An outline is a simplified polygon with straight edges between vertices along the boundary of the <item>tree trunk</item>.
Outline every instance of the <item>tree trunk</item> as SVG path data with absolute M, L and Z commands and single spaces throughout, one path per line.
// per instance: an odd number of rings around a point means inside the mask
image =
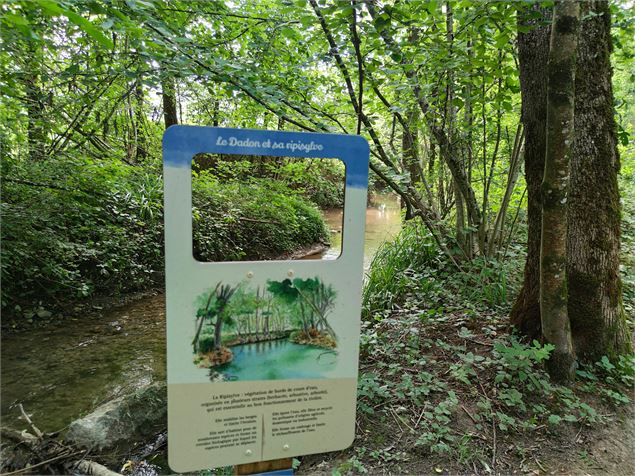
M 556 2 L 554 10 L 548 65 L 547 126 L 545 166 L 542 187 L 542 225 L 540 267 L 540 306 L 543 341 L 556 346 L 547 364 L 550 375 L 557 381 L 566 382 L 573 379 L 575 358 L 573 348 L 569 318 L 567 312 L 567 251 L 566 247 L 567 233 L 567 191 L 569 176 L 569 162 L 574 134 L 575 73 L 577 38 L 580 9 L 577 0 Z
M 174 78 L 164 72 L 164 76 L 161 82 L 162 90 L 162 97 L 164 118 L 165 128 L 178 124 L 176 97 Z
M 540 188 L 543 174 L 546 143 L 547 65 L 551 25 L 546 21 L 551 15 L 551 9 L 534 4 L 531 8 L 520 10 L 518 14 L 518 25 L 522 27 L 532 27 L 531 31 L 524 33 L 519 31 L 518 38 L 519 63 L 522 103 L 521 120 L 525 130 L 524 170 L 527 187 L 528 241 L 523 285 L 512 309 L 510 319 L 512 324 L 523 334 L 535 340 L 541 336 L 541 323 L 539 300 L 539 265 L 541 230 L 541 207 Z M 532 18 L 531 14 L 536 10 L 540 13 L 540 18 Z
M 46 143 L 46 130 L 44 122 L 45 116 L 45 103 L 46 99 L 40 83 L 40 74 L 42 66 L 42 45 L 34 39 L 27 40 L 27 53 L 25 61 L 25 71 L 24 75 L 25 97 L 28 120 L 27 130 L 29 157 L 34 162 L 43 160 L 45 157 Z
M 594 362 L 604 355 L 611 357 L 632 351 L 632 344 L 623 307 L 619 269 L 620 235 L 620 203 L 617 176 L 620 167 L 616 141 L 610 58 L 611 46 L 609 4 L 605 1 L 582 2 L 582 18 L 593 12 L 598 16 L 589 16 L 582 24 L 577 60 L 575 136 L 571 166 L 568 214 L 569 230 L 567 242 L 569 258 L 567 267 L 569 296 L 568 307 L 576 353 L 581 360 Z
M 456 241 L 463 254 L 469 259 L 471 254 L 467 252 L 467 242 L 466 238 L 464 204 L 463 196 L 460 188 L 455 180 L 451 180 L 452 189 L 455 199 L 455 208 L 456 212 L 455 221 L 455 227 Z M 460 142 L 456 136 L 458 132 L 456 129 L 456 108 L 453 104 L 454 94 L 454 81 L 452 68 L 448 68 L 447 73 L 446 100 L 446 109 L 448 134 L 451 138 L 451 142 Z M 446 11 L 446 38 L 449 52 L 452 51 L 454 44 L 454 32 L 452 4 L 449 1 L 445 3 Z
M 144 93 L 142 84 L 140 80 L 137 80 L 135 86 L 135 94 L 136 104 L 134 124 L 136 140 L 136 145 L 135 160 L 144 160 L 147 156 L 147 146 L 146 129 L 144 109 Z
M 456 240 L 465 257 L 469 259 L 470 255 L 468 251 L 468 243 L 465 226 L 465 221 L 464 204 L 462 195 L 460 189 L 456 184 L 456 182 L 452 181 L 455 200 L 455 208 L 456 212 L 455 225 Z
M 418 114 L 416 109 L 412 108 L 406 116 L 407 128 L 404 128 L 402 138 L 402 148 L 404 168 L 408 171 L 411 181 L 415 185 L 421 182 L 421 178 L 419 175 L 419 162 L 418 155 L 416 150 L 418 138 L 417 125 Z

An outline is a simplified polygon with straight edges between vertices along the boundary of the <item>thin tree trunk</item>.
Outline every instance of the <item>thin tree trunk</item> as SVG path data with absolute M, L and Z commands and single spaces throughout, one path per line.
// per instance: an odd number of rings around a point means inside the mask
M 557 381 L 565 382 L 573 379 L 575 359 L 567 310 L 567 252 L 566 248 L 567 226 L 567 191 L 569 175 L 569 162 L 574 134 L 575 73 L 577 38 L 580 9 L 577 0 L 566 0 L 555 3 L 548 64 L 547 130 L 545 165 L 542 187 L 542 224 L 540 270 L 540 307 L 543 340 L 556 346 L 547 364 L 550 375 Z
M 415 185 L 422 181 L 419 173 L 420 169 L 418 155 L 416 150 L 418 137 L 417 128 L 417 121 L 418 117 L 417 110 L 413 108 L 408 113 L 406 116 L 406 123 L 407 127 L 404 127 L 402 138 L 402 148 L 404 168 L 408 171 L 412 184 Z
M 518 126 L 510 156 L 510 162 L 504 197 L 501 203 L 500 208 L 495 219 L 491 235 L 490 243 L 488 252 L 489 256 L 493 256 L 495 250 L 501 251 L 503 247 L 505 221 L 510 202 L 517 182 L 520 168 L 520 153 L 524 138 L 524 133 L 522 129 L 522 122 Z
M 220 102 L 217 98 L 213 102 L 213 109 L 212 124 L 215 128 L 219 126 L 219 114 Z
M 134 124 L 135 122 L 136 147 L 135 160 L 141 160 L 147 158 L 147 144 L 144 108 L 144 93 L 141 81 L 137 79 L 135 86 L 135 96 L 136 102 L 135 117 Z
M 455 226 L 456 240 L 464 255 L 468 258 L 467 247 L 467 243 L 465 229 L 465 219 L 464 200 L 460 188 L 454 179 L 451 184 L 455 200 L 455 207 L 456 213 Z M 447 71 L 446 106 L 446 111 L 448 135 L 451 137 L 451 141 L 456 141 L 456 108 L 453 104 L 454 94 L 454 81 L 453 72 L 450 67 Z M 451 54 L 454 44 L 454 35 L 453 12 L 451 2 L 446 2 L 446 38 L 448 45 L 449 54 Z
M 163 71 L 163 77 L 161 82 L 162 90 L 162 97 L 164 118 L 165 128 L 178 124 L 176 97 L 174 78 L 167 72 Z
M 265 317 L 265 334 L 268 338 L 270 335 L 270 325 L 271 305 L 271 301 L 269 298 L 267 301 L 267 307 Z
M 220 350 L 222 341 L 222 330 L 223 318 L 222 311 L 219 311 L 216 317 L 214 339 L 215 344 L 214 347 L 216 351 Z
M 610 11 L 608 1 L 589 1 L 582 3 L 582 17 L 589 17 L 582 23 L 577 62 L 575 135 L 571 168 L 568 215 L 569 225 L 568 244 L 568 308 L 576 352 L 581 360 L 594 362 L 604 355 L 611 357 L 632 351 L 632 344 L 623 307 L 619 263 L 621 226 L 620 221 L 620 201 L 617 178 L 620 166 L 617 147 L 611 76 L 610 54 L 611 50 Z
M 29 154 L 29 158 L 33 161 L 40 161 L 45 158 L 46 142 L 46 135 L 44 123 L 45 111 L 45 100 L 44 93 L 40 84 L 40 72 L 42 65 L 42 45 L 36 40 L 31 39 L 27 41 L 27 53 L 25 61 L 25 70 L 24 79 L 26 106 L 28 118 L 27 131 Z
M 510 321 L 522 334 L 536 340 L 541 334 L 541 322 L 539 300 L 539 265 L 541 230 L 541 207 L 540 188 L 543 174 L 546 143 L 547 63 L 551 25 L 546 21 L 551 15 L 551 9 L 542 7 L 537 3 L 530 8 L 521 9 L 518 13 L 518 26 L 533 28 L 528 32 L 518 34 L 519 66 L 522 103 L 521 120 L 525 130 L 524 168 L 527 187 L 527 213 L 528 228 L 527 251 L 523 285 L 511 311 Z M 535 11 L 540 14 L 537 18 L 531 17 Z
M 192 344 L 195 352 L 197 352 L 199 348 L 198 343 L 199 337 L 205 320 L 205 316 L 208 313 L 212 298 L 216 296 L 216 292 L 222 283 L 218 283 L 215 288 L 214 291 L 209 294 L 205 309 L 205 314 L 200 316 L 200 320 L 198 324 Z
M 465 230 L 465 220 L 464 203 L 460 188 L 456 184 L 453 180 L 453 183 L 455 200 L 456 220 L 456 240 L 468 260 L 471 255 L 468 250 L 468 242 Z
M 467 171 L 468 182 L 471 183 L 472 179 L 473 149 L 472 145 L 473 135 L 473 129 L 472 92 L 472 87 L 469 81 L 465 88 L 465 123 L 467 127 L 466 141 Z M 473 259 L 474 249 L 474 233 L 472 230 L 472 225 L 477 226 L 477 224 L 470 223 L 469 214 L 467 214 L 467 221 L 470 226 L 469 230 L 464 230 L 465 248 L 467 260 Z M 468 58 L 473 59 L 473 53 L 472 44 L 470 40 L 467 43 L 467 52 Z M 457 208 L 460 204 L 462 209 L 465 203 L 461 194 L 460 201 L 457 197 Z M 459 193 L 461 188 L 455 186 Z

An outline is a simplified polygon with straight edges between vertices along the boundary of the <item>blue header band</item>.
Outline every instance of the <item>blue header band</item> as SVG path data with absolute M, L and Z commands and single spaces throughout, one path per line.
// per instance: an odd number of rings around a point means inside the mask
M 344 161 L 346 173 L 346 185 L 355 188 L 366 188 L 368 183 L 369 149 L 367 141 L 360 136 L 349 135 L 243 129 L 175 125 L 167 129 L 163 136 L 163 158 L 165 167 L 190 167 L 195 154 L 206 153 L 313 158 L 335 158 Z

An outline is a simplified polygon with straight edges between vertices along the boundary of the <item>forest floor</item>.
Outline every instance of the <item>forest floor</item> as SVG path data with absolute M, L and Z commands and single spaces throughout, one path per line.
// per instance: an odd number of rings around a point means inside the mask
M 586 369 L 571 389 L 554 386 L 539 368 L 540 347 L 523 345 L 508 334 L 506 319 L 503 314 L 471 315 L 461 312 L 421 318 L 413 309 L 403 309 L 365 329 L 366 342 L 362 347 L 356 440 L 350 448 L 341 452 L 313 455 L 302 458 L 297 474 L 353 474 L 575 474 L 635 475 L 635 427 L 632 385 L 622 385 L 610 378 L 597 378 L 601 369 Z M 536 382 L 542 390 L 531 387 Z

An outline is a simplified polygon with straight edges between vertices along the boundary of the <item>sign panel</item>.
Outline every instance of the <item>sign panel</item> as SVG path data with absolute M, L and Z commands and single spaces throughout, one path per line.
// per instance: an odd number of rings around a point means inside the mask
M 369 155 L 368 142 L 358 136 L 184 126 L 172 126 L 163 136 L 165 199 L 165 228 L 168 394 L 168 459 L 172 470 L 180 472 L 346 449 L 354 439 L 363 262 L 363 250 Z M 197 262 L 192 255 L 191 162 L 197 153 L 211 153 L 309 158 L 333 158 L 343 160 L 346 170 L 345 202 L 341 256 L 332 261 Z

